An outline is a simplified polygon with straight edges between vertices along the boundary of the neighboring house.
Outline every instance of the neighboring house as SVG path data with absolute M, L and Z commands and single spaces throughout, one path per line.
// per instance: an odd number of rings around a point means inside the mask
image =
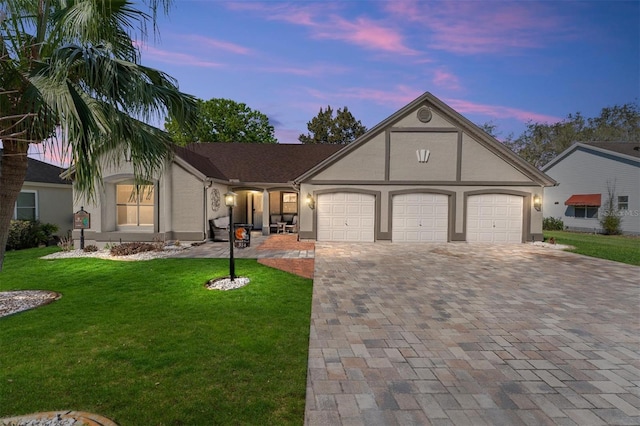
M 85 238 L 99 243 L 140 240 L 150 241 L 155 238 L 197 241 L 208 237 L 208 221 L 228 214 L 222 197 L 229 190 L 239 194 L 238 205 L 234 210 L 234 222 L 249 223 L 267 235 L 272 214 L 296 214 L 300 238 L 328 241 L 449 241 L 522 242 L 542 239 L 542 215 L 534 200 L 540 201 L 544 187 L 554 185 L 555 181 L 521 159 L 503 145 L 429 93 L 425 93 L 347 146 L 321 145 L 200 143 L 177 149 L 174 159 L 158 177 L 135 193 L 131 165 L 103 171 L 104 183 L 95 205 L 79 199 L 73 210 L 83 207 L 92 215 L 92 229 L 85 232 Z
M 640 143 L 635 143 L 575 143 L 542 168 L 544 172 L 558 182 L 557 186 L 546 188 L 544 195 L 543 212 L 544 216 L 562 219 L 567 229 L 580 231 L 602 232 L 600 221 L 607 207 L 609 196 L 613 196 L 614 208 L 621 217 L 621 230 L 627 234 L 640 234 Z
M 25 180 L 15 206 L 13 219 L 24 220 L 38 220 L 43 223 L 51 223 L 59 226 L 56 235 L 64 236 L 71 231 L 73 216 L 73 194 L 71 181 L 64 180 L 59 176 L 65 169 L 28 157 L 28 166 Z

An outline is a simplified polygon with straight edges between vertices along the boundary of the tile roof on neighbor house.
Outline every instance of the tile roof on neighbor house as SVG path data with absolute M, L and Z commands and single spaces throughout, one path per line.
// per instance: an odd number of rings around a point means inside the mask
M 640 142 L 588 142 L 584 144 L 594 147 L 611 151 L 626 155 L 635 157 L 640 158 Z
M 346 146 L 344 145 L 320 144 L 268 144 L 246 143 L 194 143 L 183 147 L 176 148 L 176 155 L 191 165 L 207 177 L 218 179 L 251 183 L 286 183 L 292 181 L 314 166 Z
M 28 158 L 27 174 L 26 172 L 25 182 L 27 182 L 57 184 L 71 185 L 73 183 L 69 180 L 61 179 L 60 174 L 65 171 L 65 169 L 54 165 L 37 160 L 32 158 Z M 2 153 L 2 149 L 0 149 L 0 156 Z

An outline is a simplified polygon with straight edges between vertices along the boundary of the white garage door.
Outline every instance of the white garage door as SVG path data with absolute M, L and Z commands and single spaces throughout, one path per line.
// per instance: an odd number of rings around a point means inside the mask
M 448 242 L 448 196 L 440 194 L 432 194 L 416 193 L 397 195 L 393 197 L 392 218 L 392 241 L 397 242 Z
M 467 202 L 467 242 L 491 242 L 518 243 L 522 242 L 523 202 L 523 197 L 503 194 L 485 194 L 469 196 Z
M 333 241 L 374 242 L 375 217 L 375 196 L 367 194 L 348 193 L 319 194 L 317 205 L 317 241 Z

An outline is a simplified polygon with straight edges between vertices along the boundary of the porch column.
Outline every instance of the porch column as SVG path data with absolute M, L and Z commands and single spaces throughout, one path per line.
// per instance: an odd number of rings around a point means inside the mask
M 270 209 L 269 192 L 266 188 L 263 191 L 263 198 L 262 196 L 263 203 L 262 224 L 263 222 L 262 231 L 262 235 L 269 235 L 270 229 L 269 224 L 270 226 Z

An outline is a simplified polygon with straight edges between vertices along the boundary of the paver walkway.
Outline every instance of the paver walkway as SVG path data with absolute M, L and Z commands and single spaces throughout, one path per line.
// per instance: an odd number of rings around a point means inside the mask
M 252 232 L 250 246 L 246 248 L 234 248 L 234 258 L 257 259 L 259 263 L 299 275 L 306 278 L 313 278 L 314 266 L 314 242 L 297 241 L 297 234 L 274 235 L 264 236 L 257 232 Z M 197 258 L 229 258 L 230 247 L 228 242 L 215 242 L 207 241 L 207 242 L 178 254 L 174 257 Z
M 462 243 L 401 245 L 389 243 L 356 244 L 316 243 L 315 267 L 305 425 L 567 425 L 640 425 L 640 268 L 527 244 L 500 246 Z

